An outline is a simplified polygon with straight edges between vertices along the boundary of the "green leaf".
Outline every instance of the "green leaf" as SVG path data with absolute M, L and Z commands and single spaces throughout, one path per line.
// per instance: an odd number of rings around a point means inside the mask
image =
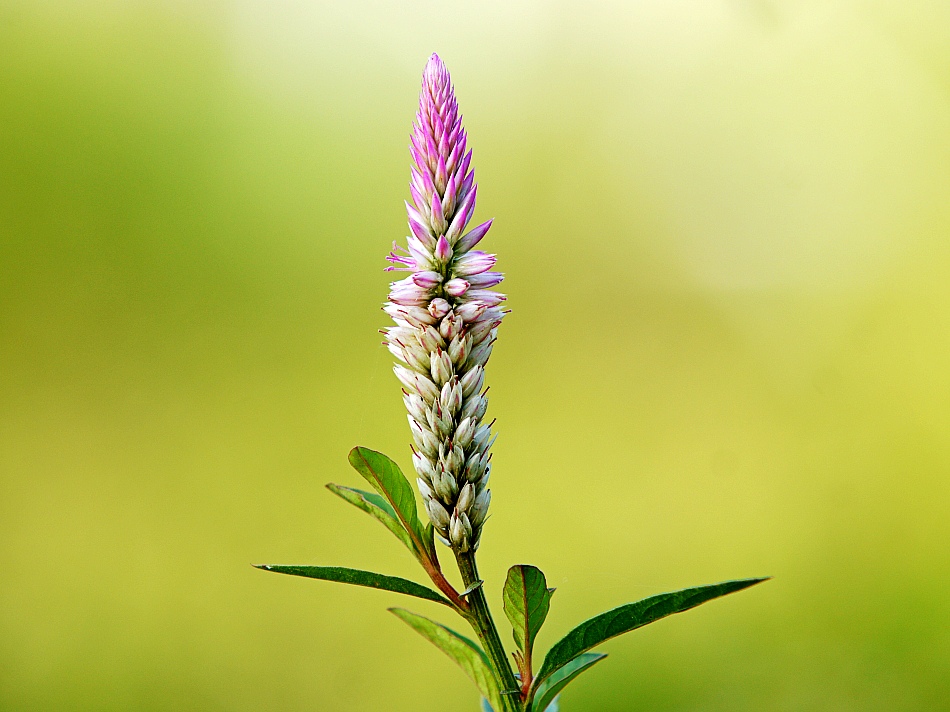
M 540 685 L 534 694 L 534 700 L 531 710 L 535 712 L 548 712 L 552 703 L 560 692 L 575 678 L 598 662 L 606 658 L 606 654 L 594 653 L 584 653 L 575 658 L 557 670 Z
M 513 628 L 513 636 L 518 647 L 529 660 L 536 635 L 544 622 L 549 610 L 551 597 L 555 589 L 548 589 L 544 575 L 538 568 L 528 565 L 515 565 L 509 569 L 503 592 L 504 611 Z
M 549 650 L 535 682 L 536 688 L 557 670 L 591 648 L 609 639 L 653 622 L 669 615 L 685 611 L 715 598 L 750 587 L 768 579 L 764 578 L 752 578 L 690 588 L 675 592 L 659 594 L 637 602 L 624 605 L 601 614 L 582 623 L 570 632 Z
M 503 710 L 502 701 L 498 685 L 487 657 L 481 648 L 473 641 L 436 622 L 401 608 L 389 608 L 391 612 L 413 628 L 457 663 L 495 710 Z
M 409 580 L 351 568 L 337 567 L 283 565 L 260 565 L 255 567 L 268 571 L 304 577 L 350 584 L 405 594 L 441 603 L 454 608 L 449 600 L 433 590 Z
M 349 454 L 348 461 L 377 491 L 391 506 L 396 516 L 420 553 L 432 553 L 426 546 L 426 536 L 421 522 L 418 517 L 415 492 L 411 485 L 395 462 L 383 454 L 361 447 L 354 447 Z
M 386 499 L 378 494 L 338 485 L 332 483 L 325 486 L 332 492 L 375 518 L 390 530 L 415 556 L 416 552 L 415 547 L 409 534 L 400 522 L 393 508 Z

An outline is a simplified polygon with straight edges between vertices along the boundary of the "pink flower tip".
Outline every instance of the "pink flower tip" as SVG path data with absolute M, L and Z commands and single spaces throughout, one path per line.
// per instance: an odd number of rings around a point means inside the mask
M 448 242 L 444 236 L 440 236 L 435 249 L 435 255 L 436 259 L 442 262 L 446 262 L 452 257 L 452 250 Z
M 443 62 L 437 53 L 433 53 L 428 61 L 423 75 L 426 83 L 433 85 L 444 85 L 448 83 L 449 79 L 449 73 Z

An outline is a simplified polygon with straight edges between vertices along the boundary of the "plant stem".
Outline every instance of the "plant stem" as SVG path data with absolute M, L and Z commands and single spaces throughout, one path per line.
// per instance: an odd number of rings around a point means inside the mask
M 438 561 L 424 556 L 419 560 L 425 570 L 435 585 L 447 596 L 458 612 L 464 616 L 468 615 L 469 605 L 467 601 L 461 597 L 444 575 L 439 567 Z
M 522 712 L 520 686 L 514 675 L 490 612 L 477 569 L 474 552 L 470 551 L 465 553 L 456 552 L 456 557 L 465 587 L 471 587 L 479 584 L 467 597 L 470 607 L 468 619 L 472 625 L 490 660 L 500 683 L 505 709 L 496 712 Z

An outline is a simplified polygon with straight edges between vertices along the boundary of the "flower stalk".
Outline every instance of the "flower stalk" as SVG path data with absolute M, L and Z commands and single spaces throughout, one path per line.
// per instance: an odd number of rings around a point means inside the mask
M 504 712 L 518 712 L 522 710 L 523 694 L 521 687 L 513 672 L 486 600 L 482 581 L 479 577 L 474 552 L 466 552 L 455 555 L 464 584 L 472 591 L 467 596 L 470 607 L 469 620 L 486 652 L 500 684 L 502 700 L 505 705 Z

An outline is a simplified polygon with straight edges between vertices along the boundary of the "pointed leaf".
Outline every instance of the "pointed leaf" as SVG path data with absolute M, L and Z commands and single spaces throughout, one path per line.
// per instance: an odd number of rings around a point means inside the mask
M 535 638 L 548 613 L 553 589 L 548 589 L 544 575 L 538 568 L 528 565 L 518 565 L 510 567 L 503 592 L 504 611 L 513 628 L 513 635 L 518 648 L 530 659 Z
M 534 695 L 534 700 L 531 710 L 535 712 L 549 712 L 558 694 L 575 678 L 598 662 L 606 658 L 606 654 L 594 653 L 583 653 L 557 670 L 538 687 Z
M 750 587 L 767 579 L 763 577 L 723 582 L 716 584 L 691 588 L 675 592 L 659 594 L 637 602 L 624 605 L 601 614 L 582 623 L 570 632 L 549 650 L 535 682 L 536 689 L 557 670 L 581 654 L 609 639 L 648 624 L 672 614 L 682 612 L 718 597 Z
M 420 552 L 426 552 L 426 536 L 421 522 L 418 517 L 415 492 L 411 485 L 395 462 L 381 453 L 362 447 L 354 447 L 349 454 L 348 461 L 390 504 L 399 520 Z
M 331 483 L 325 486 L 332 492 L 375 518 L 390 530 L 415 555 L 416 551 L 409 534 L 400 522 L 393 507 L 379 494 L 368 492 Z
M 338 582 L 391 591 L 441 603 L 454 608 L 448 599 L 433 590 L 409 580 L 356 569 L 339 567 L 301 566 L 291 565 L 261 565 L 256 567 L 268 571 L 304 577 Z
M 429 619 L 400 608 L 390 608 L 389 611 L 404 621 L 456 662 L 473 682 L 481 693 L 495 710 L 503 710 L 499 688 L 486 655 L 476 643 L 444 626 Z

